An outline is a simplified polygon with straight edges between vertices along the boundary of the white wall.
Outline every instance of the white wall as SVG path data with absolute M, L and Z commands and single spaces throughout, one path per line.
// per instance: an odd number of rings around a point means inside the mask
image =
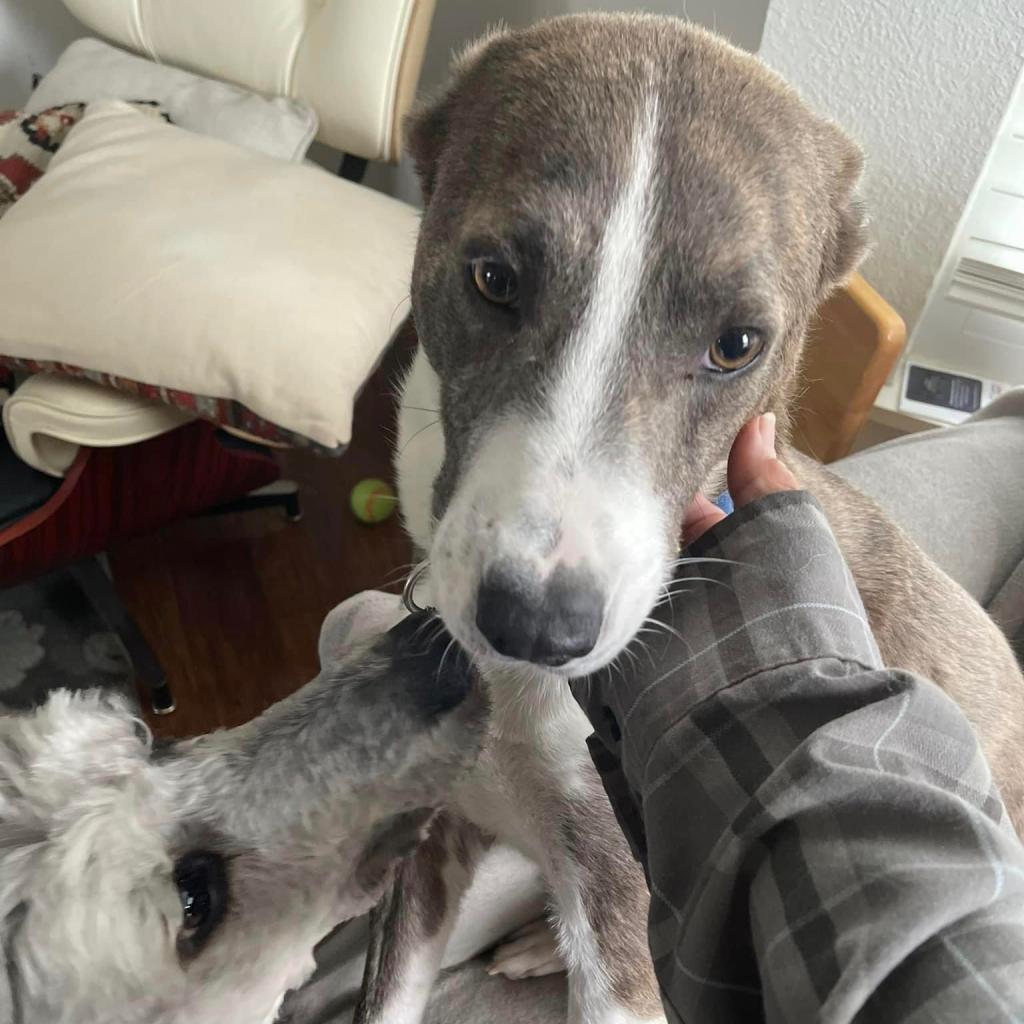
M 1018 0 L 868 0 L 770 0 L 760 54 L 795 85 L 819 109 L 839 120 L 866 149 L 867 165 L 864 194 L 870 209 L 875 247 L 864 273 L 913 327 L 1008 104 L 1024 54 L 1024 3 Z
M 89 33 L 64 7 L 60 0 L 0 0 L 0 109 L 17 109 L 30 93 L 33 73 L 43 74 L 48 71 L 64 48 L 73 40 Z
M 444 82 L 452 53 L 500 21 L 514 27 L 523 26 L 543 17 L 597 10 L 633 10 L 684 16 L 720 32 L 736 44 L 755 51 L 759 44 L 769 0 L 649 0 L 631 3 L 627 0 L 439 0 L 426 52 L 420 87 L 422 91 L 434 89 Z M 398 167 L 372 167 L 367 176 L 367 183 L 412 202 L 419 202 L 419 192 L 411 167 L 405 163 Z

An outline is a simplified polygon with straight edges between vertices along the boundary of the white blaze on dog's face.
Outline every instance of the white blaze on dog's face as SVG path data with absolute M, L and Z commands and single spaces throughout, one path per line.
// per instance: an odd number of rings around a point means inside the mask
M 601 440 L 606 396 L 614 390 L 627 354 L 627 338 L 642 286 L 650 239 L 656 168 L 657 103 L 653 98 L 635 126 L 631 168 L 607 219 L 598 249 L 589 298 L 534 406 L 505 411 L 487 428 L 470 458 L 438 528 L 432 550 L 439 609 L 447 622 L 459 622 L 475 604 L 475 625 L 494 651 L 509 658 L 557 667 L 570 663 L 578 672 L 607 663 L 631 639 L 652 604 L 672 549 L 667 547 L 667 526 L 646 461 Z
M 832 125 L 812 115 L 789 89 L 754 59 L 675 19 L 594 16 L 559 20 L 485 41 L 463 58 L 447 91 L 412 121 L 410 142 L 427 200 L 413 280 L 413 314 L 422 349 L 406 385 L 400 427 L 399 479 L 408 522 L 416 540 L 429 547 L 435 601 L 448 627 L 472 653 L 578 675 L 606 666 L 629 643 L 656 602 L 676 556 L 682 512 L 697 490 L 715 482 L 740 425 L 762 410 L 782 408 L 793 389 L 804 327 L 819 300 L 852 266 L 860 250 L 860 214 L 850 193 L 860 167 L 857 151 Z M 422 482 L 430 474 L 429 514 Z
M 413 849 L 457 777 L 475 758 L 485 728 L 485 707 L 464 659 L 450 652 L 441 671 L 439 660 L 449 638 L 424 638 L 424 622 L 412 618 L 367 647 L 325 638 L 333 662 L 318 679 L 246 726 L 153 751 L 144 730 L 120 702 L 100 695 L 57 693 L 35 713 L 0 717 L 0 938 L 8 970 L 0 976 L 0 1020 L 24 1024 L 196 1024 L 271 1020 L 282 995 L 310 975 L 313 947 L 334 925 L 369 910 L 383 891 L 395 862 Z

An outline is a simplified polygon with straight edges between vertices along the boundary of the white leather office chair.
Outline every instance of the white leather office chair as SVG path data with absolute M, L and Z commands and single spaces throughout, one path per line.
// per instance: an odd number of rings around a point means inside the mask
M 400 156 L 402 119 L 414 96 L 436 0 L 227 0 L 64 0 L 66 6 L 87 26 L 111 42 L 153 59 L 265 93 L 303 100 L 316 111 L 321 122 L 317 139 L 359 160 L 395 161 Z

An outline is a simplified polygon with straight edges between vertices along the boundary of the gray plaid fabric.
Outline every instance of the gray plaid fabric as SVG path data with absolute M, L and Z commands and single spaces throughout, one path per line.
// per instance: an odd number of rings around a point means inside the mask
M 673 587 L 686 593 L 658 611 L 663 625 L 631 673 L 608 672 L 573 683 L 573 691 L 596 729 L 590 746 L 617 815 L 648 875 L 652 896 L 648 936 L 669 1019 L 694 1024 L 717 1022 L 1024 1022 L 1024 849 L 1009 824 L 974 736 L 960 711 L 935 685 L 903 673 L 883 669 L 854 584 L 820 508 L 806 492 L 773 495 L 733 514 L 689 550 L 695 561 L 682 566 Z

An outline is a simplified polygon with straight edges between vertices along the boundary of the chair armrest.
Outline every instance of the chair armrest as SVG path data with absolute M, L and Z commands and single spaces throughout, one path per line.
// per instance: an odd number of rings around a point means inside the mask
M 855 274 L 845 286 L 832 294 L 820 307 L 809 329 L 802 371 L 805 389 L 798 399 L 794 417 L 793 443 L 807 454 L 823 462 L 831 462 L 849 453 L 855 438 L 869 417 L 876 398 L 902 353 L 906 340 L 906 327 L 901 317 L 863 277 Z

